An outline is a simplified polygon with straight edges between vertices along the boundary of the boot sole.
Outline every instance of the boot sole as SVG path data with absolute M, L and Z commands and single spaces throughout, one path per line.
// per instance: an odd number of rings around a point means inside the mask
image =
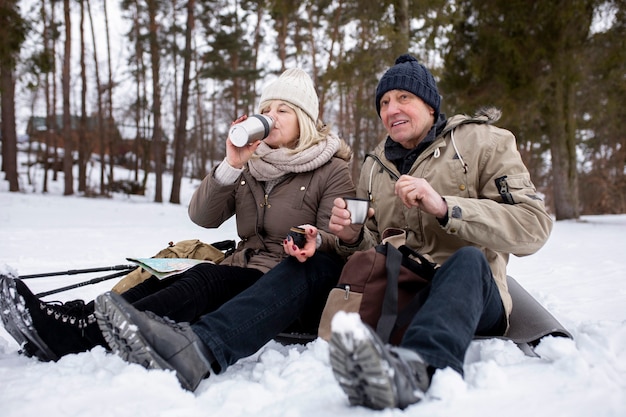
M 3 325 L 9 334 L 17 341 L 20 346 L 21 352 L 28 356 L 34 356 L 43 361 L 57 361 L 59 358 L 39 336 L 36 330 L 33 326 L 33 321 L 25 302 L 24 298 L 18 293 L 14 278 L 4 275 L 0 275 L 0 314 Z M 27 344 L 35 348 L 34 352 L 29 351 L 26 347 Z
M 363 324 L 359 323 L 368 336 L 356 338 L 350 333 L 333 332 L 330 341 L 330 361 L 335 378 L 343 390 L 348 396 L 351 405 L 358 405 L 378 410 L 386 408 L 395 408 L 397 404 L 392 369 L 370 331 Z
M 133 323 L 133 314 L 115 301 L 110 294 L 106 293 L 97 297 L 95 314 L 97 322 L 107 343 L 114 352 L 123 359 L 129 362 L 138 364 L 149 369 L 174 371 L 182 387 L 192 392 L 195 388 L 187 381 L 162 357 L 153 349 L 151 345 L 141 334 Z

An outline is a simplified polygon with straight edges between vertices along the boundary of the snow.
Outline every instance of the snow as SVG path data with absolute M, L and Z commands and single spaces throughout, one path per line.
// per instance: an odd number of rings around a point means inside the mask
M 181 388 L 172 372 L 148 370 L 125 361 L 99 347 L 89 352 L 65 356 L 55 363 L 44 363 L 19 355 L 17 342 L 0 326 L 0 416 L 168 416 L 256 416 L 318 417 L 323 416 L 494 416 L 626 416 L 626 215 L 585 216 L 579 221 L 557 221 L 549 241 L 537 254 L 523 258 L 511 257 L 509 272 L 573 334 L 575 340 L 547 337 L 537 347 L 540 358 L 525 356 L 512 342 L 494 339 L 473 342 L 465 359 L 465 380 L 449 369 L 437 372 L 425 400 L 404 410 L 375 411 L 351 405 L 335 381 L 329 365 L 328 344 L 321 340 L 302 345 L 284 346 L 271 341 L 253 356 L 241 360 L 223 373 L 204 380 L 193 394 Z M 236 238 L 233 220 L 216 230 L 197 228 L 187 217 L 186 205 L 198 181 L 184 180 L 181 205 L 152 203 L 152 194 L 145 197 L 118 195 L 106 200 L 62 195 L 62 174 L 46 196 L 39 193 L 8 193 L 7 181 L 0 182 L 0 272 L 14 271 L 21 275 L 128 263 L 125 257 L 150 257 L 172 241 L 197 238 L 207 242 Z M 37 293 L 100 276 L 104 273 L 29 279 L 26 283 Z M 115 285 L 119 278 L 48 296 L 45 300 L 91 299 Z M 164 199 L 169 200 L 169 190 L 164 190 Z

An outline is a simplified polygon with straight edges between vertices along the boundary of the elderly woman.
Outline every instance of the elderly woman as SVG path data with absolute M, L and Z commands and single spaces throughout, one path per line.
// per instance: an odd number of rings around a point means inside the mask
M 226 139 L 226 157 L 203 181 L 194 194 L 189 207 L 189 217 L 197 224 L 206 228 L 216 228 L 235 214 L 240 241 L 235 252 L 218 265 L 208 264 L 197 265 L 168 283 L 153 277 L 119 296 L 110 293 L 100 296 L 100 327 L 109 346 L 128 360 L 150 367 L 175 369 L 183 386 L 193 391 L 212 368 L 217 371 L 254 352 L 279 333 L 293 325 L 307 326 L 306 330 L 315 330 L 328 293 L 335 284 L 344 261 L 335 252 L 335 237 L 327 231 L 334 198 L 356 195 L 349 169 L 350 148 L 319 120 L 318 98 L 310 77 L 300 69 L 289 69 L 263 90 L 258 111 L 275 120 L 267 138 L 239 148 Z M 107 346 L 93 317 L 93 303 L 85 304 L 80 300 L 59 305 L 43 302 L 33 295 L 21 280 L 4 277 L 1 288 L 1 314 L 7 330 L 33 354 L 45 360 L 54 360 L 64 354 L 83 351 L 97 345 Z M 133 317 L 122 318 L 129 324 L 140 311 L 155 313 L 140 316 L 161 325 L 160 316 L 176 321 L 193 323 L 193 350 L 203 353 L 199 362 L 189 361 L 187 370 L 168 365 L 169 354 L 161 352 L 158 347 L 151 348 L 140 334 L 146 329 L 138 322 L 136 335 L 129 334 L 131 327 L 120 328 L 120 319 L 125 311 L 133 311 Z M 287 236 L 292 226 L 302 226 L 306 231 L 306 243 L 300 248 Z M 56 318 L 71 315 L 71 321 Z M 246 120 L 244 115 L 234 123 Z

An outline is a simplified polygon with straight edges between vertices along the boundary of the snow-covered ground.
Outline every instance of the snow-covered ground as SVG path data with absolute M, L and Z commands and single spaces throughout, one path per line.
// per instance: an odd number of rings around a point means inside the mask
M 330 370 L 327 343 L 319 339 L 305 346 L 284 346 L 272 341 L 256 354 L 242 360 L 223 373 L 204 380 L 194 394 L 181 389 L 173 373 L 147 370 L 105 352 L 103 348 L 64 357 L 56 363 L 44 363 L 19 355 L 16 341 L 0 326 L 0 416 L 151 416 L 223 416 L 227 417 L 276 416 L 302 417 L 343 416 L 534 416 L 602 417 L 626 416 L 626 215 L 587 216 L 579 221 L 557 222 L 547 246 L 531 257 L 511 259 L 509 272 L 573 334 L 575 340 L 547 337 L 537 347 L 540 358 L 527 357 L 513 344 L 498 339 L 473 342 L 465 362 L 465 381 L 452 371 L 437 372 L 427 400 L 403 410 L 374 411 L 349 405 Z M 62 175 L 57 183 L 50 184 L 50 194 L 8 193 L 6 181 L 0 181 L 0 271 L 15 270 L 19 275 L 123 264 L 126 257 L 149 257 L 173 241 L 195 238 L 208 242 L 236 238 L 233 220 L 212 231 L 197 227 L 187 218 L 186 205 L 197 182 L 183 181 L 182 205 L 152 203 L 152 195 L 144 197 L 116 195 L 112 200 L 62 196 Z M 37 293 L 104 275 L 98 274 L 29 279 L 26 283 Z M 49 300 L 91 299 L 115 285 L 116 279 L 45 297 Z M 169 190 L 164 190 L 164 200 L 169 200 Z

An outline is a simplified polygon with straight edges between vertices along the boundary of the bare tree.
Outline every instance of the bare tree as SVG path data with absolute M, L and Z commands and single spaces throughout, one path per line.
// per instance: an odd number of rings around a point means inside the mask
M 87 80 L 85 56 L 85 42 L 84 23 L 85 17 L 84 0 L 79 0 L 80 8 L 80 20 L 79 24 L 80 32 L 80 63 L 81 71 L 80 75 L 81 79 L 81 103 L 80 126 L 78 138 L 79 139 L 78 148 L 78 167 L 79 171 L 78 182 L 78 192 L 86 192 L 86 176 L 89 147 L 87 143 L 87 113 L 86 106 L 88 85 Z
M 17 4 L 13 1 L 0 2 L 0 81 L 1 109 L 0 135 L 2 139 L 2 169 L 6 174 L 6 178 L 9 183 L 9 191 L 19 191 L 19 185 L 17 167 L 17 140 L 15 116 L 15 84 L 13 72 L 15 67 L 17 54 L 25 36 L 26 28 L 23 20 L 17 11 Z
M 109 21 L 107 7 L 107 1 L 103 0 L 103 6 L 107 52 L 108 82 L 106 87 L 108 94 L 106 121 L 104 127 L 104 134 L 109 147 L 109 187 L 114 181 L 114 168 L 115 160 L 114 160 L 116 145 L 116 136 L 113 131 L 113 93 L 114 85 L 112 77 L 111 49 L 110 42 Z
M 152 142 L 154 151 L 155 165 L 155 202 L 163 202 L 162 191 L 163 158 L 164 154 L 162 147 L 161 108 L 160 63 L 160 43 L 158 38 L 159 28 L 157 21 L 158 4 L 157 0 L 147 0 L 149 20 L 149 29 L 148 33 L 149 39 L 151 63 L 153 98 L 153 127 Z
M 185 155 L 186 131 L 186 126 L 188 115 L 190 80 L 190 71 L 192 55 L 192 37 L 194 26 L 194 14 L 195 0 L 187 0 L 187 23 L 185 33 L 185 49 L 183 54 L 184 64 L 180 103 L 180 114 L 178 121 L 174 142 L 175 149 L 174 154 L 173 180 L 170 199 L 170 203 L 180 204 L 180 191 L 183 174 L 183 167 Z
M 146 141 L 143 132 L 145 93 L 142 88 L 145 90 L 145 66 L 143 62 L 143 43 L 141 38 L 141 34 L 139 22 L 139 7 L 136 3 L 133 13 L 133 24 L 132 33 L 135 38 L 134 47 L 135 45 L 135 68 L 134 72 L 135 76 L 136 97 L 135 114 L 135 123 L 136 131 L 134 147 L 135 158 L 134 163 L 134 169 L 135 181 L 139 182 L 139 157 L 142 143 Z M 143 153 L 142 160 L 144 162 L 149 159 L 149 154 Z M 147 164 L 143 167 L 148 168 Z
M 105 179 L 106 155 L 106 147 L 104 133 L 103 131 L 104 121 L 102 105 L 102 90 L 100 87 L 100 75 L 96 39 L 90 0 L 86 0 L 90 23 L 93 48 L 93 54 L 97 97 L 97 112 L 98 128 L 96 132 L 98 140 L 100 155 L 100 195 L 107 195 L 107 188 Z
M 19 191 L 19 187 L 17 167 L 17 138 L 15 120 L 15 86 L 12 67 L 4 63 L 0 66 L 0 91 L 2 112 L 1 110 L 0 135 L 2 139 L 2 169 L 6 175 L 6 179 L 9 183 L 9 191 L 14 192 Z
M 54 20 L 55 12 L 55 4 L 52 0 L 50 4 L 50 19 L 46 11 L 46 2 L 42 1 L 41 16 L 43 23 L 43 31 L 44 59 L 47 63 L 45 73 L 45 94 L 46 120 L 45 143 L 43 154 L 41 157 L 43 162 L 44 175 L 42 189 L 43 194 L 48 192 L 50 148 L 56 143 L 56 134 L 57 130 L 56 121 L 56 51 L 56 44 L 57 32 Z M 56 161 L 56 146 L 54 146 L 55 163 Z M 53 176 L 56 180 L 56 169 Z
M 71 54 L 71 12 L 69 0 L 63 0 L 64 14 L 65 32 L 64 53 L 64 57 L 62 73 L 63 111 L 63 128 L 64 150 L 64 195 L 70 195 L 74 194 L 73 183 L 73 152 L 72 121 L 70 103 L 70 76 Z

